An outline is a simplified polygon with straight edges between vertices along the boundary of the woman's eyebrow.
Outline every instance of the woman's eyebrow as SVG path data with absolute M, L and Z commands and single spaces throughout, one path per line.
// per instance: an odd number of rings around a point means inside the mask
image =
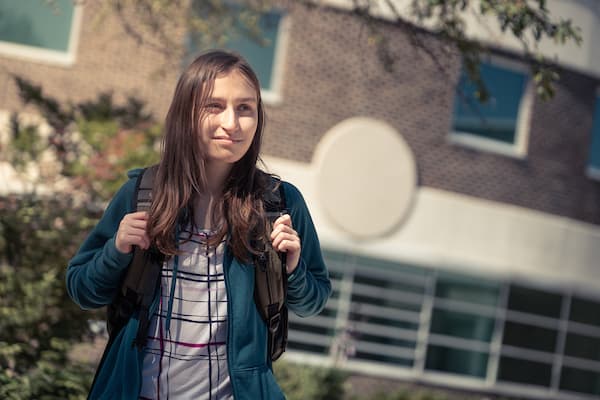
M 243 97 L 241 98 L 235 98 L 234 101 L 237 102 L 257 102 L 257 99 L 253 97 Z M 225 102 L 226 100 L 227 99 L 216 97 L 211 97 L 207 100 L 210 101 L 216 101 Z

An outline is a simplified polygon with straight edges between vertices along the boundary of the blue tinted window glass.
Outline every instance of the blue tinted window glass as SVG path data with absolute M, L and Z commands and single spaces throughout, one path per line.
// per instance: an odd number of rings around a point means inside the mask
M 527 82 L 527 76 L 522 73 L 486 63 L 480 65 L 481 77 L 490 95 L 489 99 L 483 104 L 479 102 L 475 96 L 476 87 L 463 70 L 459 83 L 455 100 L 453 124 L 453 131 L 472 134 L 508 143 L 514 143 L 519 107 Z
M 596 99 L 594 115 L 593 129 L 592 132 L 592 140 L 591 144 L 590 151 L 589 163 L 591 167 L 596 169 L 600 169 L 600 95 Z
M 560 388 L 562 389 L 576 392 L 587 393 L 595 395 L 600 395 L 600 374 L 596 371 L 585 370 L 569 367 L 563 367 L 561 374 Z
M 520 359 L 506 356 L 502 356 L 500 359 L 498 375 L 498 380 L 542 386 L 550 386 L 552 375 L 552 365 L 547 363 Z
M 272 11 L 261 15 L 258 22 L 259 34 L 258 38 L 253 37 L 247 32 L 248 26 L 242 23 L 239 16 L 243 10 L 242 6 L 228 3 L 227 12 L 232 18 L 231 25 L 227 27 L 225 37 L 221 37 L 218 33 L 215 38 L 204 38 L 192 32 L 188 37 L 188 57 L 192 56 L 199 52 L 212 48 L 225 48 L 239 53 L 247 60 L 257 75 L 263 90 L 274 90 L 273 76 L 275 61 L 275 52 L 278 40 L 280 24 L 282 17 L 280 13 Z M 194 0 L 193 12 L 200 16 L 209 11 L 204 10 L 202 1 Z M 188 58 L 187 62 L 192 60 Z
M 476 377 L 485 378 L 487 372 L 488 354 L 480 352 L 449 348 L 449 347 L 434 345 L 429 345 L 427 351 L 425 368 L 429 370 L 435 370 Z
M 557 343 L 558 333 L 556 329 L 551 329 L 520 323 L 510 321 L 506 321 L 504 327 L 503 344 L 510 345 L 510 346 L 536 350 L 554 353 L 556 349 Z
M 430 326 L 431 333 L 435 333 L 467 339 L 473 339 L 490 343 L 494 327 L 495 320 L 491 317 L 484 317 L 462 312 L 451 311 L 434 308 Z
M 238 35 L 226 42 L 225 47 L 238 52 L 248 61 L 258 76 L 262 88 L 268 90 L 273 88 L 273 83 L 272 79 L 274 64 L 275 52 L 278 36 L 279 27 L 281 15 L 277 13 L 269 13 L 262 16 L 259 24 L 263 38 L 263 43 L 258 43 L 254 40 L 246 36 Z
M 569 315 L 569 319 L 576 322 L 600 327 L 600 315 L 597 310 L 600 310 L 600 302 L 595 301 L 577 296 L 573 296 Z
M 564 353 L 569 356 L 597 361 L 600 361 L 600 338 L 573 333 L 568 333 L 565 345 Z
M 25 45 L 66 52 L 68 49 L 71 25 L 74 7 L 72 0 L 56 0 L 51 3 L 38 0 L 21 0 L 19 1 L 4 1 L 0 3 L 0 41 L 10 42 L 18 44 Z
M 511 284 L 510 289 L 508 303 L 508 309 L 533 314 L 554 318 L 560 318 L 562 306 L 563 298 L 561 294 L 557 292 L 553 292 L 526 287 L 515 284 Z
M 472 303 L 493 306 L 497 305 L 499 293 L 499 284 L 495 282 L 487 281 L 478 277 L 470 277 L 462 275 L 440 273 L 437 280 L 435 293 L 437 298 L 456 300 Z

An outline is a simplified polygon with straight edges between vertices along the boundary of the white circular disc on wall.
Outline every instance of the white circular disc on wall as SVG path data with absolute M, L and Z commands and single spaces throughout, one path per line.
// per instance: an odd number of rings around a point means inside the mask
M 314 162 L 317 168 L 316 183 L 319 198 L 327 216 L 333 224 L 348 234 L 357 238 L 375 238 L 391 234 L 400 226 L 412 203 L 417 180 L 415 160 L 411 150 L 401 135 L 390 124 L 371 118 L 358 117 L 345 120 L 332 128 L 323 138 L 316 149 Z

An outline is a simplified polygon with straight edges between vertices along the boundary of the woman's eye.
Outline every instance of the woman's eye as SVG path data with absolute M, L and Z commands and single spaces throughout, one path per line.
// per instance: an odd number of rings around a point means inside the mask
M 205 108 L 210 112 L 216 112 L 221 110 L 222 108 L 222 106 L 220 104 L 216 103 L 210 103 L 205 106 Z
M 252 111 L 252 106 L 248 104 L 242 104 L 238 106 L 238 110 L 241 111 Z

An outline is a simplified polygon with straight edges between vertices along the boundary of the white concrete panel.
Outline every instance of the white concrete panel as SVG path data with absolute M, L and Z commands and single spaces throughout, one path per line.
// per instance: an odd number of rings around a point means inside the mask
M 320 203 L 315 183 L 316 178 L 315 169 L 310 165 L 269 158 L 267 162 L 272 171 L 279 173 L 283 179 L 291 181 L 302 191 L 310 209 L 323 246 L 332 249 L 403 262 L 408 262 L 436 268 L 493 276 L 500 279 L 515 277 L 550 285 L 565 284 L 590 289 L 600 285 L 600 226 L 585 223 L 562 217 L 533 210 L 426 187 L 420 187 L 417 191 L 414 206 L 400 229 L 390 236 L 375 240 L 363 240 L 349 237 L 329 222 Z
M 316 175 L 319 200 L 331 222 L 348 235 L 369 240 L 388 235 L 396 230 L 408 213 L 413 201 L 417 178 L 415 161 L 411 150 L 401 135 L 390 125 L 382 121 L 365 117 L 355 117 L 343 121 L 329 130 L 320 142 L 315 152 L 313 163 L 317 169 Z

